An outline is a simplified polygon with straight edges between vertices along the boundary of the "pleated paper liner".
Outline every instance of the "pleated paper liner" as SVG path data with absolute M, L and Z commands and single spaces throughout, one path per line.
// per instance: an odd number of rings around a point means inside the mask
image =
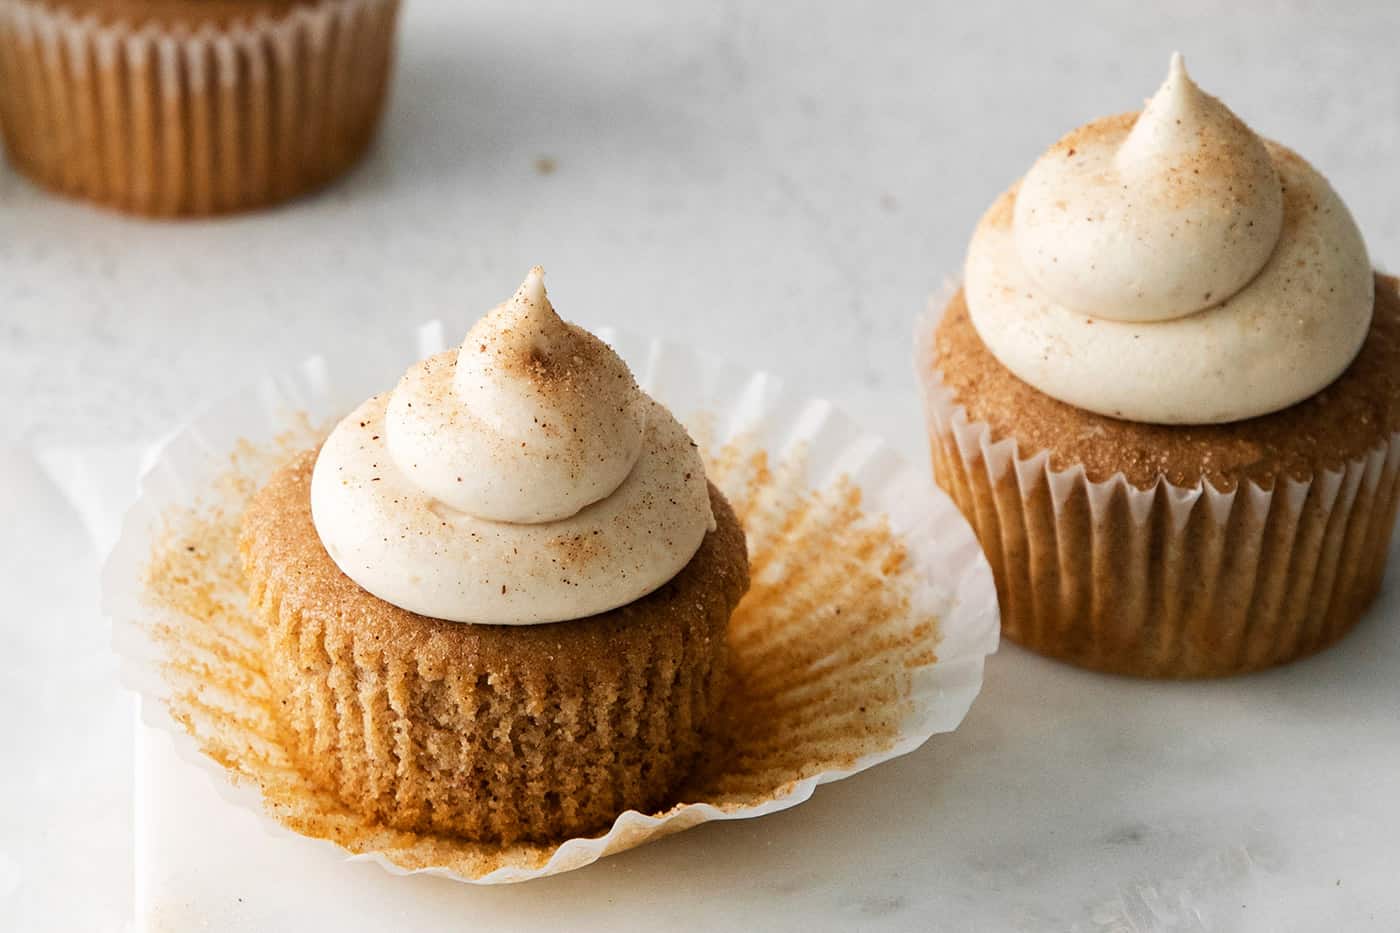
M 1030 650 L 1088 668 L 1138 676 L 1172 678 L 1222 676 L 1265 668 L 1318 652 L 1344 635 L 1357 621 L 1380 587 L 1400 493 L 1400 434 L 1338 470 L 1321 471 L 1306 482 L 1286 477 L 1268 489 L 1248 480 L 1227 491 L 1204 481 L 1186 488 L 1161 478 L 1151 489 L 1138 489 L 1120 473 L 1098 483 L 1088 479 L 1082 466 L 1055 470 L 1046 451 L 1022 454 L 1013 438 L 994 439 L 990 425 L 969 419 L 934 367 L 934 332 L 954 291 L 950 286 L 934 299 L 917 328 L 918 368 L 924 395 L 935 478 L 972 524 L 992 566 L 999 594 L 1004 635 Z
M 826 402 L 803 400 L 766 375 L 744 372 L 676 346 L 600 331 L 630 363 L 643 385 L 687 423 L 706 454 L 708 473 L 731 501 L 748 534 L 753 583 L 730 626 L 732 685 L 705 761 L 662 813 L 625 812 L 598 837 L 504 847 L 385 829 L 359 816 L 306 778 L 282 740 L 265 674 L 260 626 L 247 608 L 235 542 L 243 503 L 289 454 L 317 443 L 338 415 L 390 383 L 414 360 L 444 347 L 443 327 L 433 324 L 411 339 L 391 340 L 306 364 L 228 400 L 175 435 L 149 474 L 104 575 L 104 592 L 126 683 L 141 693 L 146 720 L 169 728 L 187 758 L 210 771 L 232 801 L 266 811 L 277 826 L 333 843 L 396 872 L 426 872 L 469 882 L 512 882 L 561 872 L 703 822 L 761 816 L 803 802 L 819 783 L 837 780 L 914 749 L 934 734 L 956 728 L 981 686 L 984 659 L 997 643 L 997 608 L 992 577 L 971 532 L 953 505 L 917 470 Z
M 398 0 L 329 0 L 270 8 L 253 2 L 248 18 L 227 23 L 202 13 L 198 2 L 188 3 L 190 25 L 172 25 L 153 18 L 138 25 L 106 19 L 60 0 L 0 0 L 0 132 L 14 166 L 45 187 L 130 212 L 152 216 L 206 215 L 250 209 L 285 200 L 324 185 L 354 164 L 372 140 L 383 108 L 390 73 Z

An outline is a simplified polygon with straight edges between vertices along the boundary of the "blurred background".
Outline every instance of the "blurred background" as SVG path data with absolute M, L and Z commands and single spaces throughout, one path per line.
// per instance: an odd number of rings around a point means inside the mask
M 152 221 L 126 217 L 46 193 L 0 165 L 0 397 L 11 402 L 0 429 L 0 585 L 10 605 L 0 635 L 0 798 L 0 929 L 123 929 L 132 908 L 131 703 L 115 685 L 95 583 L 106 490 L 129 488 L 132 475 L 82 476 L 85 451 L 137 451 L 234 387 L 328 347 L 437 318 L 468 322 L 511 293 L 531 264 L 545 266 L 553 302 L 566 318 L 663 335 L 780 375 L 855 412 L 913 456 L 923 456 L 922 418 L 911 370 L 911 326 L 930 294 L 958 271 L 971 228 L 984 208 L 1062 133 L 1097 116 L 1137 108 L 1164 78 L 1170 51 L 1182 50 L 1193 77 L 1260 132 L 1297 150 L 1328 177 L 1355 214 L 1377 265 L 1392 268 L 1400 251 L 1400 77 L 1395 52 L 1400 4 L 1181 0 L 1168 4 L 1006 2 L 666 3 L 406 0 L 396 73 L 381 136 L 362 165 L 323 192 L 271 210 L 205 221 Z M 1112 681 L 1058 669 L 1006 646 L 992 664 L 986 692 L 956 740 L 970 760 L 1022 732 L 1043 743 L 1060 682 L 1089 681 L 1106 701 Z M 1085 905 L 1129 900 L 1114 883 L 1084 894 L 1080 906 L 1028 908 L 989 929 L 1237 929 L 1208 911 L 1173 927 L 1127 905 L 1096 914 Z M 1391 678 L 1374 658 L 1396 658 L 1394 639 L 1369 625 L 1325 661 L 1358 683 L 1347 703 L 1328 692 L 1316 701 L 1344 708 Z M 1400 918 L 1396 902 L 1363 885 L 1349 929 L 1381 929 Z M 1265 864 L 1200 897 L 1247 900 Z M 1232 721 L 1230 702 L 1214 707 L 1222 732 L 1252 728 L 1257 691 Z M 1325 756 L 1337 724 L 1329 719 L 1297 737 Z M 1136 696 L 1180 710 L 1181 695 L 1144 688 Z M 1225 794 L 1238 774 L 1216 775 Z

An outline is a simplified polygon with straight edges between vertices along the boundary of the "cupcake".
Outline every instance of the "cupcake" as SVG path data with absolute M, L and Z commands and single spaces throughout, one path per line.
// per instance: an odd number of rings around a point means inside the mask
M 1059 140 L 982 218 L 971 240 L 962 287 L 921 325 L 919 359 L 936 477 L 974 527 L 995 573 L 1005 635 L 1034 651 L 1092 669 L 1144 676 L 1182 678 L 1227 675 L 1287 662 L 1332 644 L 1355 624 L 1379 588 L 1395 514 L 1400 441 L 1400 282 L 1374 272 L 1354 220 L 1326 180 L 1294 152 L 1256 135 L 1221 102 L 1198 89 L 1175 56 L 1166 82 L 1142 111 L 1094 121 Z
M 324 185 L 353 165 L 373 139 L 386 95 L 399 0 L 0 0 L 0 133 L 13 166 L 44 187 L 134 213 L 159 216 L 206 215 L 250 209 L 289 199 Z
M 536 268 L 513 297 L 476 323 L 459 349 L 433 355 L 411 367 L 392 391 L 372 397 L 342 420 L 320 448 L 294 458 L 254 497 L 244 516 L 240 546 L 251 604 L 266 628 L 266 671 L 280 702 L 280 726 L 300 768 L 353 810 L 391 827 L 497 843 L 555 840 L 599 831 L 624 810 L 656 811 L 693 767 L 706 729 L 725 691 L 728 619 L 749 585 L 744 533 L 725 498 L 708 482 L 698 447 L 669 411 L 640 390 L 624 362 L 602 340 L 556 316 Z

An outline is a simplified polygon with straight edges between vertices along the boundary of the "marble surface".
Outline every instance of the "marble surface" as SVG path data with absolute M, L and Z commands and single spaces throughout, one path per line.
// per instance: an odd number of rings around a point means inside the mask
M 295 930 L 303 892 L 329 892 L 348 929 L 607 926 L 1028 930 L 1392 930 L 1400 927 L 1400 718 L 1400 634 L 1395 583 L 1353 636 L 1323 656 L 1274 672 L 1212 685 L 1146 684 L 1078 672 L 1006 647 L 990 663 L 984 693 L 960 731 L 766 820 L 703 828 L 552 881 L 496 891 L 393 878 L 298 840 L 266 837 L 252 817 L 223 807 L 203 779 L 133 727 L 130 700 L 117 688 L 96 601 L 96 544 L 111 537 L 111 511 L 129 491 L 139 447 L 252 373 L 291 364 L 335 334 L 402 326 L 452 307 L 487 308 L 541 262 L 561 311 L 694 342 L 838 400 L 919 456 L 920 416 L 909 366 L 909 325 L 928 294 L 956 269 L 976 215 L 1061 132 L 1093 116 L 1131 108 L 1157 86 L 1173 47 L 1186 53 L 1194 75 L 1264 133 L 1292 145 L 1326 173 L 1355 213 L 1379 265 L 1400 254 L 1400 202 L 1385 171 L 1400 141 L 1400 87 L 1392 62 L 1400 5 L 1188 0 L 1172 4 L 984 2 L 974 4 L 598 3 L 408 0 L 394 100 L 379 147 L 345 183 L 286 209 L 214 222 L 161 224 L 121 218 L 49 197 L 0 166 L 0 395 L 17 403 L 0 425 L 0 581 L 11 617 L 0 626 L 0 738 L 17 763 L 1 771 L 0 928 L 20 930 Z

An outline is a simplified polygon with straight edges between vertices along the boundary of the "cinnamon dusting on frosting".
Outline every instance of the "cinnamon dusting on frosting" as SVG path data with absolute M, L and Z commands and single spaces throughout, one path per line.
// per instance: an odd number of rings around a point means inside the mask
M 1323 178 L 1294 153 L 1259 137 L 1221 102 L 1200 90 L 1174 55 L 1167 80 L 1140 113 L 1110 117 L 1074 130 L 1049 149 L 1021 181 L 992 205 L 975 232 L 966 263 L 966 291 L 973 322 L 992 353 L 1017 376 L 1058 400 L 1111 417 L 1166 424 L 1206 424 L 1240 420 L 1285 408 L 1326 386 L 1350 364 L 1367 332 L 1374 298 L 1371 269 L 1364 243 L 1344 205 Z
M 511 298 L 477 321 L 458 350 L 440 353 L 409 368 L 389 395 L 372 399 L 344 421 L 323 446 L 312 483 L 312 508 L 326 550 L 346 574 L 375 596 L 415 613 L 454 621 L 508 624 L 556 622 L 588 616 L 633 601 L 667 582 L 693 555 L 713 523 L 703 468 L 693 444 L 673 416 L 640 390 L 626 365 L 601 339 L 559 318 L 544 291 L 541 270 L 536 266 Z

